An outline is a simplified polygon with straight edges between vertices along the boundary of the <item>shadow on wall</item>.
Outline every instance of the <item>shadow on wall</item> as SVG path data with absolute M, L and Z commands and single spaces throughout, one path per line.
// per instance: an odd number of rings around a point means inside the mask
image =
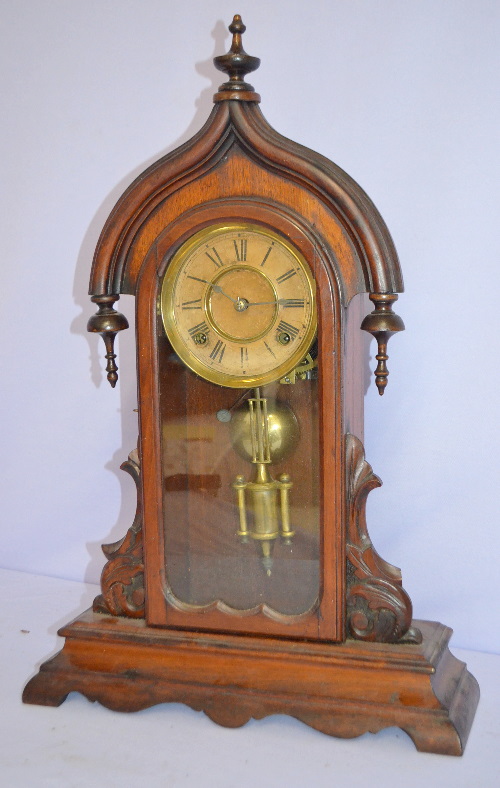
M 224 77 L 213 66 L 213 57 L 227 50 L 226 41 L 229 35 L 225 23 L 219 19 L 211 34 L 214 40 L 213 55 L 195 65 L 197 73 L 209 80 L 211 84 L 203 89 L 195 102 L 195 113 L 184 133 L 171 145 L 138 165 L 113 188 L 98 208 L 83 239 L 76 264 L 74 282 L 74 300 L 81 308 L 81 313 L 72 323 L 71 332 L 86 337 L 89 347 L 89 366 L 90 378 L 97 389 L 108 385 L 105 372 L 104 344 L 98 335 L 88 333 L 86 329 L 88 319 L 95 310 L 87 295 L 91 265 L 96 244 L 103 226 L 116 203 L 126 189 L 146 168 L 190 139 L 205 123 L 213 107 L 213 96 Z M 134 412 L 136 408 L 135 347 L 134 319 L 135 315 L 135 300 L 133 296 L 124 295 L 115 305 L 117 309 L 125 314 L 131 327 L 118 335 L 116 343 L 117 361 L 119 369 L 119 384 L 115 392 L 120 394 L 120 403 L 122 442 L 105 467 L 117 476 L 120 484 L 120 510 L 116 523 L 106 532 L 106 523 L 102 523 L 103 535 L 98 542 L 87 542 L 90 559 L 85 574 L 85 582 L 98 583 L 104 562 L 100 542 L 113 543 L 124 537 L 134 518 L 136 506 L 136 490 L 133 480 L 119 468 L 137 444 L 138 427 Z M 370 365 L 370 345 L 373 338 L 361 331 L 363 336 L 365 393 L 374 379 Z M 367 301 L 366 311 L 370 311 Z M 113 489 L 110 483 L 110 494 Z
M 95 247 L 101 231 L 114 206 L 125 190 L 146 168 L 190 139 L 205 123 L 213 107 L 213 95 L 217 90 L 223 76 L 213 66 L 213 57 L 226 51 L 227 27 L 223 21 L 218 20 L 211 34 L 214 40 L 213 55 L 195 65 L 197 73 L 209 80 L 211 85 L 204 88 L 195 102 L 195 113 L 184 133 L 171 145 L 138 165 L 113 188 L 98 208 L 83 239 L 76 264 L 73 290 L 75 303 L 81 307 L 81 313 L 72 323 L 70 332 L 86 337 L 89 346 L 90 378 L 97 389 L 108 384 L 105 373 L 104 344 L 98 334 L 89 334 L 86 329 L 88 319 L 95 309 L 88 297 L 88 284 Z M 117 363 L 119 367 L 119 380 L 120 406 L 122 425 L 122 446 L 116 450 L 106 467 L 118 476 L 121 489 L 120 512 L 116 523 L 108 533 L 103 530 L 103 542 L 110 543 L 122 538 L 133 522 L 136 506 L 136 494 L 134 482 L 119 469 L 137 443 L 137 424 L 135 418 L 131 418 L 136 408 L 135 349 L 134 324 L 135 298 L 123 295 L 115 307 L 126 315 L 131 327 L 117 338 Z M 100 541 L 87 543 L 90 560 L 85 575 L 85 582 L 97 583 L 104 563 Z

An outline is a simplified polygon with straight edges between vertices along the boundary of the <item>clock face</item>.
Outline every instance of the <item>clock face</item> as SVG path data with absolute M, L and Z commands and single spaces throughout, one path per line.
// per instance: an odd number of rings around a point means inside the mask
M 172 347 L 185 364 L 203 378 L 220 385 L 237 388 L 246 388 L 265 384 L 285 376 L 306 356 L 316 332 L 315 282 L 304 258 L 288 240 L 266 228 L 250 224 L 228 224 L 209 227 L 197 233 L 177 251 L 167 269 L 161 290 L 161 307 L 164 326 Z

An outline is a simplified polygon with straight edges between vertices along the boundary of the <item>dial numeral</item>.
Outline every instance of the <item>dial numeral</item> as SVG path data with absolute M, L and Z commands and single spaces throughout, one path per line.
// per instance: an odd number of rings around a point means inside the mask
M 221 364 L 223 357 L 227 345 L 220 340 L 218 340 L 215 345 L 211 353 L 210 354 L 210 358 L 215 361 Z
M 276 356 L 274 352 L 270 346 L 268 345 L 266 341 L 264 341 L 264 344 L 267 349 L 274 358 L 276 358 Z
M 277 331 L 288 333 L 294 340 L 299 333 L 299 329 L 285 321 L 281 320 L 277 327 Z
M 189 301 L 183 302 L 181 305 L 182 310 L 197 309 L 201 309 L 201 298 Z
M 260 265 L 262 268 L 266 262 L 272 250 L 272 246 L 270 246 L 267 251 Z
M 220 256 L 215 248 L 213 246 L 212 251 L 214 256 L 208 252 L 204 252 L 214 264 L 217 268 L 223 267 L 224 264 Z
M 294 269 L 289 269 L 289 270 L 277 278 L 276 281 L 279 284 L 281 284 L 287 280 L 295 275 L 296 275 L 297 271 Z
M 237 263 L 238 262 L 246 261 L 247 257 L 247 239 L 241 239 L 237 240 L 233 240 L 235 251 Z
M 241 366 L 244 367 L 245 363 L 248 362 L 248 348 L 246 347 L 240 347 L 240 358 Z
M 188 332 L 193 339 L 197 333 L 202 333 L 207 334 L 209 330 L 208 324 L 204 321 L 187 330 Z
M 285 308 L 305 307 L 305 299 L 280 299 L 280 304 Z
M 192 275 L 187 275 L 187 278 L 200 282 L 206 284 L 210 284 L 207 280 L 196 277 Z

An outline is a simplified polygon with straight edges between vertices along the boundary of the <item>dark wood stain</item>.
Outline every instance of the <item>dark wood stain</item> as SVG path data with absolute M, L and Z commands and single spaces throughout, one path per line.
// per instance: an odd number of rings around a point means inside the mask
M 377 309 L 363 326 L 379 338 L 378 384 L 382 390 L 387 379 L 386 339 L 403 325 L 388 307 L 404 287 L 397 255 L 385 222 L 364 192 L 346 173 L 325 158 L 279 135 L 268 125 L 258 107 L 259 97 L 244 79 L 259 63 L 242 49 L 242 19 L 236 15 L 230 28 L 233 38 L 231 50 L 215 62 L 229 77 L 216 94 L 214 110 L 198 135 L 147 169 L 120 198 L 101 232 L 92 267 L 89 291 L 100 310 L 88 324 L 105 338 L 110 383 L 117 379 L 113 342 L 116 332 L 126 327 L 126 319 L 112 307 L 121 292 L 136 295 L 136 333 L 140 428 L 139 445 L 123 466 L 138 484 L 138 505 L 133 524 L 123 539 L 105 547 L 107 562 L 95 606 L 59 633 L 66 639 L 63 651 L 45 663 L 24 690 L 24 702 L 58 706 L 72 690 L 115 710 L 132 711 L 166 701 L 180 701 L 201 710 L 221 725 L 234 726 L 275 713 L 287 713 L 326 733 L 347 738 L 396 724 L 407 732 L 420 750 L 458 755 L 463 752 L 479 698 L 477 682 L 447 649 L 452 630 L 432 622 L 412 622 L 412 604 L 402 585 L 401 572 L 377 555 L 368 535 L 365 516 L 366 495 L 380 483 L 363 456 L 364 353 L 360 325 L 367 312 L 362 294 L 369 293 Z M 162 276 L 179 245 L 203 227 L 228 221 L 262 224 L 289 239 L 308 261 L 318 286 L 318 381 L 281 387 L 278 396 L 292 407 L 301 424 L 301 447 L 272 472 L 289 472 L 294 482 L 293 495 L 308 507 L 319 501 L 318 528 L 303 529 L 294 543 L 295 556 L 312 570 L 299 578 L 287 570 L 291 560 L 283 545 L 276 545 L 276 576 L 267 589 L 275 607 L 261 603 L 246 611 L 245 600 L 256 598 L 261 577 L 256 554 L 243 553 L 235 533 L 232 479 L 243 471 L 240 459 L 222 449 L 227 441 L 224 425 L 213 419 L 218 409 L 231 409 L 238 392 L 208 384 L 183 367 L 171 349 L 157 311 Z M 217 562 L 223 558 L 233 569 L 222 585 L 234 609 L 218 596 Z M 163 431 L 181 430 L 183 453 L 174 456 Z M 188 434 L 189 424 L 210 425 L 210 431 Z M 205 514 L 219 506 L 216 524 Z

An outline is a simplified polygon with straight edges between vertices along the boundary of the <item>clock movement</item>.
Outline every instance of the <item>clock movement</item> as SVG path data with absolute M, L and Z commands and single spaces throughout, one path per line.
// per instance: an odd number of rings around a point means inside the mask
M 376 384 L 381 395 L 388 381 L 387 341 L 405 326 L 392 307 L 404 287 L 397 255 L 385 222 L 361 188 L 342 170 L 327 159 L 279 135 L 266 122 L 259 108 L 260 97 L 244 79 L 261 61 L 243 51 L 241 17 L 235 16 L 229 29 L 233 37 L 229 52 L 213 61 L 228 76 L 214 97 L 214 108 L 204 127 L 189 141 L 148 168 L 122 195 L 102 230 L 93 261 L 89 292 L 99 311 L 89 319 L 88 330 L 104 337 L 109 384 L 118 382 L 114 337 L 129 324 L 114 307 L 121 293 L 135 294 L 139 441 L 122 466 L 137 484 L 137 512 L 123 540 L 103 547 L 107 561 L 94 607 L 60 630 L 66 644 L 25 687 L 24 702 L 59 706 L 72 690 L 115 710 L 134 711 L 165 701 L 182 701 L 228 727 L 276 713 L 287 713 L 328 734 L 349 737 L 391 726 L 404 728 L 421 751 L 462 754 L 480 695 L 475 680 L 447 648 L 452 631 L 439 623 L 412 620 L 412 606 L 398 570 L 376 554 L 364 520 L 367 494 L 381 484 L 363 455 L 363 410 L 366 331 L 378 340 Z

